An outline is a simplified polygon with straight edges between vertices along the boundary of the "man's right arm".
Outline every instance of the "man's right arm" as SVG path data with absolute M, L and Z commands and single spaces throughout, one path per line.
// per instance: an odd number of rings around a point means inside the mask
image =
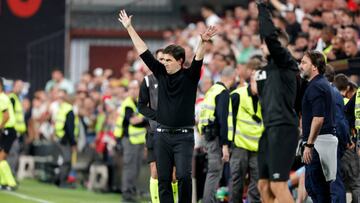
M 128 16 L 125 11 L 126 10 L 121 10 L 119 14 L 119 16 L 118 20 L 122 23 L 124 27 L 127 31 L 138 53 L 144 62 L 154 74 L 155 76 L 160 70 L 159 66 L 162 66 L 162 64 L 154 58 L 154 57 L 148 49 L 147 45 L 145 43 L 140 37 L 133 27 L 131 22 L 132 16 Z

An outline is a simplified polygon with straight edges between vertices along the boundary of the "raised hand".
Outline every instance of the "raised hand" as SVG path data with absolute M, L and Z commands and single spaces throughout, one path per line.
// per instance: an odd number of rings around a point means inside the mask
M 214 36 L 217 34 L 217 29 L 213 26 L 209 26 L 204 32 L 200 34 L 202 41 L 208 41 Z
M 125 28 L 128 28 L 131 24 L 132 15 L 128 16 L 125 10 L 123 9 L 124 10 L 120 10 L 119 15 L 119 16 L 118 20 L 122 23 Z

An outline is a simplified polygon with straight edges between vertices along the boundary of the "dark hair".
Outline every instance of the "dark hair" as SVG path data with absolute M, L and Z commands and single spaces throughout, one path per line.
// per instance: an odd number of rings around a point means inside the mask
M 341 91 L 346 90 L 349 84 L 349 80 L 347 76 L 341 73 L 335 76 L 333 84 L 336 86 L 339 91 Z
M 184 48 L 178 45 L 173 44 L 168 46 L 163 50 L 163 51 L 164 54 L 168 54 L 172 56 L 177 60 L 178 60 L 182 59 L 182 63 L 181 64 L 182 66 L 185 61 L 185 52 Z
M 297 36 L 297 40 L 299 38 L 306 38 L 304 39 L 309 40 L 309 34 L 304 32 L 300 32 Z
M 322 15 L 322 11 L 318 10 L 320 9 L 316 9 L 309 14 L 312 16 L 316 16 L 320 17 Z
M 2 77 L 0 77 L 0 83 L 1 89 L 4 89 L 4 82 Z
M 201 7 L 207 10 L 209 10 L 213 12 L 215 11 L 214 7 L 210 4 L 203 4 Z
M 318 69 L 319 73 L 320 74 L 324 74 L 325 72 L 326 63 L 324 55 L 321 52 L 317 51 L 306 51 L 305 54 L 308 58 L 309 57 L 312 64 L 313 65 Z
M 348 39 L 350 40 L 346 40 L 344 43 L 344 44 L 348 42 L 353 44 L 354 45 L 358 46 L 357 45 L 357 43 L 355 39 Z
M 278 38 L 282 44 L 282 46 L 286 47 L 289 43 L 290 39 L 288 34 L 286 33 L 287 32 L 279 28 L 276 28 L 276 32 L 278 36 Z
M 155 52 L 155 56 L 156 55 L 161 52 L 162 54 L 164 51 L 164 49 L 160 48 L 161 49 L 157 49 Z
M 326 77 L 329 82 L 333 82 L 334 81 L 335 73 L 333 66 L 329 64 L 327 64 L 325 70 L 324 76 Z
M 320 22 L 311 22 L 309 25 L 309 27 L 319 30 L 322 30 L 324 28 L 324 24 Z

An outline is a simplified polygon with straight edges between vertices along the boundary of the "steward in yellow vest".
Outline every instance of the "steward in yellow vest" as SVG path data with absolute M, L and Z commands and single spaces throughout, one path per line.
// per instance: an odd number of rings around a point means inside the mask
M 259 141 L 264 129 L 261 112 L 261 108 L 257 94 L 257 87 L 256 82 L 254 79 L 254 74 L 251 75 L 249 85 L 243 86 L 238 88 L 231 93 L 231 100 L 233 111 L 234 135 L 227 138 L 234 143 L 230 162 L 230 166 L 232 177 L 232 186 L 233 190 L 232 197 L 234 203 L 238 203 L 242 202 L 242 197 L 246 174 L 249 173 L 250 181 L 247 198 L 249 202 L 260 202 L 260 194 L 257 188 L 257 182 L 259 178 L 257 160 L 257 154 Z
M 59 103 L 59 108 L 56 115 L 55 120 L 55 136 L 58 141 L 58 146 L 60 150 L 62 158 L 63 158 L 63 162 L 60 166 L 60 172 L 57 183 L 59 187 L 73 187 L 67 183 L 67 178 L 71 170 L 71 163 L 72 153 L 76 153 L 76 139 L 75 133 L 79 132 L 77 127 L 78 121 L 75 116 L 72 105 L 65 101 L 67 94 L 65 90 L 60 89 L 57 91 L 57 95 Z
M 3 88 L 4 86 L 2 77 L 0 79 L 0 188 L 8 190 L 14 190 L 16 186 L 16 183 L 13 175 L 9 165 L 6 159 L 9 152 L 13 143 L 16 139 L 16 132 L 14 128 L 15 124 L 15 117 L 13 109 L 13 105 L 12 105 L 8 96 L 4 93 Z
M 116 138 L 128 137 L 131 144 L 143 144 L 145 143 L 145 139 L 146 131 L 145 125 L 142 121 L 138 124 L 132 124 L 130 120 L 131 120 L 132 117 L 137 118 L 143 120 L 145 118 L 137 111 L 137 106 L 135 102 L 131 97 L 127 97 L 123 102 L 121 105 L 118 118 L 117 118 L 115 127 L 114 134 Z
M 24 117 L 24 113 L 23 111 L 22 104 L 18 96 L 21 92 L 23 88 L 23 83 L 21 80 L 17 80 L 14 82 L 13 89 L 13 90 L 11 94 L 9 94 L 9 97 L 12 103 L 14 108 L 15 118 L 16 123 L 15 125 L 15 129 L 18 135 L 19 136 L 25 134 L 25 133 L 27 129 Z
M 144 117 L 138 112 L 137 107 L 137 98 L 139 94 L 139 83 L 136 81 L 132 81 L 129 83 L 128 90 L 129 96 L 123 101 L 120 107 L 119 115 L 116 121 L 116 125 L 115 129 L 114 134 L 117 139 L 117 141 L 121 143 L 123 150 L 123 159 L 122 182 L 122 191 L 123 199 L 127 201 L 134 200 L 136 195 L 136 186 L 135 184 L 139 174 L 141 163 L 143 156 L 144 145 L 145 141 L 146 129 L 145 127 L 147 123 Z
M 229 151 L 228 147 L 230 143 L 227 139 L 227 137 L 233 134 L 232 119 L 232 112 L 230 102 L 230 94 L 229 89 L 233 83 L 235 78 L 235 71 L 231 66 L 223 70 L 221 74 L 221 81 L 214 84 L 206 93 L 201 107 L 198 127 L 200 134 L 205 136 L 208 161 L 208 170 L 206 178 L 203 198 L 203 202 L 217 202 L 216 197 L 216 191 L 220 180 L 222 176 L 223 161 L 228 162 L 229 160 Z

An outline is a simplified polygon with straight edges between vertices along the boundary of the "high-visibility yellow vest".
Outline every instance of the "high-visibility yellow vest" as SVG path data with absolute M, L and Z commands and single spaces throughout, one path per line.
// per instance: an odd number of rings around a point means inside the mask
M 116 121 L 116 124 L 114 132 L 115 137 L 120 138 L 122 137 L 124 132 L 123 123 L 124 121 L 126 108 L 128 107 L 132 109 L 136 116 L 142 116 L 137 110 L 137 108 L 132 98 L 131 97 L 127 97 L 123 102 L 120 107 L 120 110 L 119 115 Z M 129 140 L 131 144 L 141 144 L 145 143 L 146 128 L 144 127 L 137 127 L 129 123 L 128 130 Z
M 258 146 L 259 140 L 264 130 L 264 126 L 262 121 L 262 118 L 260 102 L 257 103 L 257 112 L 255 113 L 253 106 L 253 102 L 251 97 L 248 92 L 248 86 L 244 86 L 235 90 L 230 94 L 238 94 L 240 98 L 239 103 L 238 111 L 236 117 L 236 128 L 235 133 L 234 140 L 230 139 L 230 141 L 234 141 L 236 147 L 243 148 L 250 151 L 258 151 Z M 253 118 L 253 114 L 254 115 L 261 119 L 260 123 L 256 122 Z
M 343 98 L 344 104 L 345 105 L 348 103 L 349 99 L 345 97 Z
M 26 124 L 24 118 L 24 114 L 23 110 L 22 105 L 18 97 L 15 93 L 12 93 L 8 95 L 10 99 L 14 99 L 15 103 L 14 104 L 14 110 L 16 123 L 15 126 L 14 125 L 16 131 L 21 134 L 25 133 L 27 128 L 26 129 Z
M 354 116 L 355 114 L 355 127 L 358 132 L 359 132 L 360 128 L 360 88 L 358 88 L 357 91 L 355 101 Z
M 215 121 L 215 114 L 216 104 L 215 100 L 216 96 L 226 89 L 223 85 L 219 84 L 214 84 L 206 93 L 204 98 L 200 112 L 199 121 L 197 126 L 200 133 L 201 135 L 202 133 L 203 127 L 207 126 L 210 123 Z M 232 138 L 233 134 L 233 126 L 232 115 L 231 100 L 229 100 L 229 112 L 227 120 L 228 124 L 228 137 L 231 136 Z
M 69 112 L 73 110 L 73 108 L 71 104 L 64 102 L 61 105 L 60 103 L 60 107 L 56 115 L 55 122 L 55 133 L 58 138 L 62 138 L 65 134 L 65 129 L 64 129 L 66 121 L 66 117 Z M 74 130 L 74 134 L 75 138 L 79 135 L 79 117 L 74 115 L 75 119 L 74 120 L 74 126 L 75 126 Z
M 15 122 L 15 117 L 14 113 L 13 106 L 8 96 L 3 92 L 1 93 L 0 94 L 0 122 L 2 122 L 3 116 L 3 111 L 5 110 L 8 112 L 9 116 L 9 118 L 7 122 L 6 122 L 4 127 L 7 128 L 11 128 L 15 126 L 16 120 Z

